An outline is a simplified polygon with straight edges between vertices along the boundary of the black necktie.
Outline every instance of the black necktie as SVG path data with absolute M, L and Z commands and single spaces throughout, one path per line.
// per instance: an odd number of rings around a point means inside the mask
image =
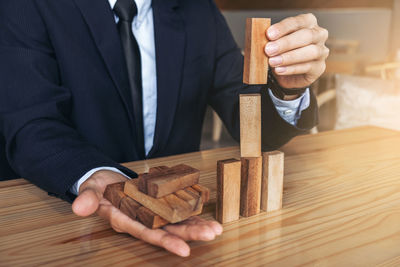
M 128 74 L 130 87 L 130 91 L 132 96 L 135 121 L 137 132 L 137 143 L 140 155 L 143 159 L 145 157 L 144 146 L 142 99 L 142 88 L 141 65 L 140 51 L 136 40 L 132 31 L 132 25 L 133 19 L 137 14 L 138 10 L 134 0 L 117 0 L 114 9 L 115 14 L 119 17 L 118 25 L 117 25 L 121 40 L 122 46 L 124 51 Z

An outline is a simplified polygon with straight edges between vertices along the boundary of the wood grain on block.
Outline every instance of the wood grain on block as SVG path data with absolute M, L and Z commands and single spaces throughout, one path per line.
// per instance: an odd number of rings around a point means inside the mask
M 228 160 L 217 161 L 217 196 L 216 215 L 216 219 L 221 223 L 225 223 L 237 220 L 239 219 L 240 205 L 241 177 L 241 161 L 236 159 L 228 159 Z
M 261 94 L 241 94 L 240 97 L 240 147 L 241 157 L 261 157 Z
M 241 158 L 241 180 L 240 211 L 240 215 L 246 217 L 252 216 L 258 214 L 260 210 L 261 190 L 262 166 L 262 157 L 258 157 L 254 158 Z
M 169 168 L 163 166 L 156 168 L 151 168 L 151 171 L 149 173 L 141 174 L 139 177 L 139 190 L 153 197 L 159 198 L 175 192 L 198 183 L 199 178 L 200 174 L 198 170 L 187 165 L 182 164 Z
M 169 167 L 165 166 L 155 166 L 157 167 L 152 167 L 149 169 L 149 173 L 159 173 L 165 171 L 169 169 Z
M 267 18 L 248 18 L 246 21 L 245 52 L 243 79 L 243 83 L 250 84 L 267 84 L 268 76 L 268 58 L 264 51 L 266 45 L 268 41 L 266 36 L 266 32 L 271 24 L 271 20 Z
M 138 182 L 137 180 L 130 180 L 125 183 L 124 191 L 126 195 L 127 195 L 163 218 L 172 223 L 176 223 L 186 219 L 191 216 L 192 210 L 186 210 L 185 207 L 190 206 L 186 203 L 181 206 L 177 207 L 178 203 L 183 203 L 173 197 L 163 198 L 154 198 L 140 191 L 137 186 Z
M 268 212 L 278 210 L 282 208 L 283 185 L 284 171 L 284 153 L 279 151 L 273 151 L 271 152 L 263 152 L 263 165 L 261 199 L 261 210 L 268 211 Z
M 121 200 L 119 210 L 120 208 L 120 211 L 132 219 L 136 219 L 137 215 L 137 212 L 140 207 L 142 207 L 140 204 L 131 198 L 127 196 Z
M 104 192 L 103 197 L 110 201 L 112 205 L 118 208 L 120 207 L 120 203 L 123 198 L 127 196 L 124 193 L 124 182 L 120 182 L 120 183 L 109 184 L 106 188 Z
M 196 184 L 192 186 L 193 189 L 200 193 L 200 195 L 202 199 L 203 203 L 207 203 L 209 201 L 210 197 L 210 190 L 206 187 L 200 185 L 200 184 Z
M 168 221 L 159 216 L 147 208 L 142 206 L 138 209 L 137 214 L 137 218 L 139 222 L 140 222 L 147 227 L 151 229 L 155 229 L 159 228 L 168 224 Z

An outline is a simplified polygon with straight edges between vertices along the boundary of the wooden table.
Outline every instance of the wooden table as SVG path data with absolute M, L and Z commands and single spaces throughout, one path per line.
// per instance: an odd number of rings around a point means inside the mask
M 109 265 L 113 264 L 163 266 L 212 266 L 258 265 L 283 266 L 310 265 L 315 266 L 372 266 L 378 264 L 400 267 L 400 133 L 378 128 L 365 127 L 348 130 L 322 133 L 317 135 L 297 137 L 282 149 L 286 153 L 283 210 L 269 214 L 265 213 L 225 225 L 225 233 L 213 242 L 191 242 L 192 254 L 187 258 L 180 258 L 123 234 L 118 234 L 111 230 L 105 221 L 97 217 L 79 218 L 72 213 L 69 204 L 54 198 L 22 179 L 0 183 L 0 266 L 33 265 Z M 206 207 L 204 217 L 212 218 L 215 208 L 216 174 L 216 160 L 239 156 L 238 147 L 232 147 L 126 164 L 140 173 L 155 165 L 172 165 L 184 162 L 201 169 L 201 183 L 212 189 L 211 204 Z

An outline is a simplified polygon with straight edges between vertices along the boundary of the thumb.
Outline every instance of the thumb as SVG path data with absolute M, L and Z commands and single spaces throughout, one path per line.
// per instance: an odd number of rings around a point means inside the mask
M 77 198 L 75 200 L 72 205 L 72 209 L 75 214 L 79 216 L 88 216 L 96 212 L 99 206 L 100 198 L 100 194 L 98 194 L 95 190 L 95 189 L 88 187 L 81 191 Z

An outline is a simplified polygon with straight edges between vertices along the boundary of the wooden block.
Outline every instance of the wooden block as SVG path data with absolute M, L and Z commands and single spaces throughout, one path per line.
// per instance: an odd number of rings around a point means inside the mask
M 168 224 L 168 221 L 162 218 L 147 208 L 142 206 L 138 209 L 137 214 L 137 218 L 139 222 L 140 222 L 147 227 L 151 229 L 155 229 L 159 228 Z
M 163 172 L 169 169 L 169 167 L 165 166 L 155 166 L 157 167 L 153 167 L 149 169 L 149 173 L 158 173 Z
M 127 196 L 121 200 L 120 207 L 119 206 L 120 211 L 132 219 L 134 219 L 134 221 L 137 217 L 137 212 L 140 207 L 142 207 L 140 204 L 131 198 Z
M 119 182 L 121 183 L 116 183 L 108 185 L 105 190 L 103 196 L 105 198 L 111 202 L 111 204 L 117 208 L 120 208 L 120 203 L 123 198 L 127 196 L 124 193 L 124 182 Z
M 283 183 L 284 171 L 284 153 L 279 151 L 273 151 L 271 152 L 263 152 L 263 165 L 261 199 L 261 210 L 268 211 L 268 212 L 278 210 L 282 208 Z
M 261 157 L 261 94 L 246 94 L 244 95 L 240 95 L 240 145 L 241 157 Z
M 142 205 L 163 218 L 172 223 L 176 223 L 186 219 L 191 216 L 192 209 L 187 210 L 186 206 L 191 206 L 186 203 L 187 205 L 183 204 L 173 197 L 163 198 L 154 198 L 143 193 L 139 190 L 137 185 L 138 183 L 137 179 L 136 179 L 125 182 L 124 193 L 141 204 Z M 181 203 L 183 207 L 177 206 Z
M 268 41 L 266 34 L 267 29 L 271 26 L 271 20 L 266 18 L 248 18 L 246 22 L 245 53 L 243 79 L 243 83 L 250 84 L 267 84 L 268 76 L 268 58 L 264 51 L 266 45 Z
M 193 211 L 197 208 L 199 200 L 200 200 L 200 195 L 197 194 L 195 195 L 192 193 L 185 190 L 180 190 L 174 193 L 174 194 L 181 199 L 185 200 L 191 207 Z
M 255 158 L 241 158 L 241 180 L 240 211 L 240 215 L 246 217 L 252 216 L 258 214 L 260 210 L 261 190 L 262 166 L 262 157 Z
M 158 198 L 162 197 L 198 183 L 199 178 L 200 174 L 199 170 L 183 164 L 169 168 L 162 167 L 158 169 L 152 168 L 151 172 L 139 175 L 139 190 L 153 197 Z
M 203 206 L 204 202 L 203 198 L 201 196 L 200 192 L 196 191 L 198 190 L 193 189 L 193 187 L 187 187 L 189 188 L 185 188 L 184 191 L 190 194 L 195 198 L 198 199 L 197 204 L 195 208 L 196 211 L 200 205 Z
M 193 189 L 200 193 L 200 195 L 202 199 L 203 203 L 207 203 L 209 201 L 210 197 L 210 193 L 209 189 L 205 187 L 200 185 L 201 184 L 196 184 L 192 186 Z
M 234 159 L 227 159 L 229 160 L 217 161 L 217 196 L 216 215 L 216 219 L 221 223 L 225 223 L 237 220 L 239 219 L 240 205 L 241 177 L 241 161 Z

